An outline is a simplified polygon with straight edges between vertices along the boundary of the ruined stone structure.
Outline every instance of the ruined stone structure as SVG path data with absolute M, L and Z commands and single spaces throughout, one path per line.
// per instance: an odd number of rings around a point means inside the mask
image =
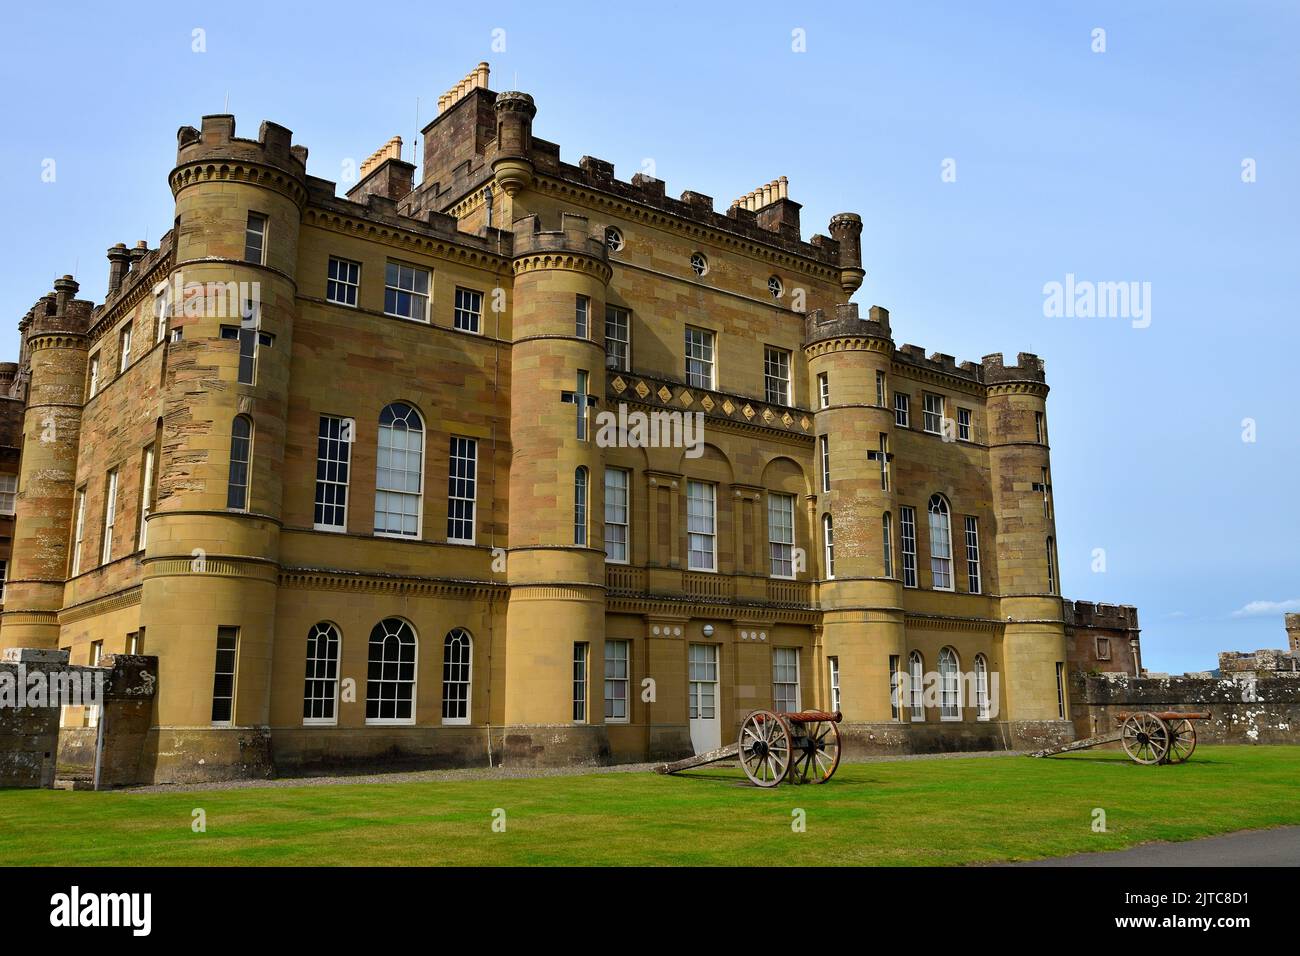
M 1129 605 L 1109 605 L 1067 600 L 1063 602 L 1069 668 L 1072 672 L 1095 673 L 1126 673 L 1137 677 L 1142 675 L 1140 652 L 1140 632 L 1136 607 Z
M 1044 362 L 1031 353 L 966 362 L 897 342 L 888 311 L 844 302 L 863 282 L 860 216 L 842 212 L 808 242 L 784 177 L 744 194 L 722 213 L 699 192 L 669 198 L 663 182 L 640 173 L 622 182 L 605 160 L 561 161 L 559 146 L 533 135 L 537 107 L 528 93 L 491 91 L 485 64 L 441 99 L 441 113 L 424 129 L 422 178 L 394 139 L 372 154 L 346 195 L 307 171 L 307 150 L 273 122 L 244 139 L 228 114 L 180 128 L 174 171 L 175 220 L 156 248 L 112 246 L 106 301 L 92 304 L 67 275 L 21 320 L 25 347 L 8 392 L 24 413 L 16 534 L 0 646 L 67 650 L 76 665 L 124 652 L 157 656 L 159 679 L 139 775 L 159 782 L 298 771 L 313 767 L 597 762 L 680 756 L 733 735 L 753 707 L 842 709 L 851 749 L 909 750 L 1041 746 L 1070 736 L 1069 637 L 1092 627 L 1062 607 L 1056 563 Z M 633 447 L 637 413 L 677 428 L 666 447 Z M 892 689 L 910 671 L 940 678 L 937 696 Z M 623 412 L 623 438 L 601 415 Z

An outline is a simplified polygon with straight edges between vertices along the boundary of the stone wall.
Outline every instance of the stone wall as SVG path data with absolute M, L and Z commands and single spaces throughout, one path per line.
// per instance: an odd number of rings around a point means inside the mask
M 1073 675 L 1072 699 L 1076 736 L 1084 737 L 1107 732 L 1118 728 L 1117 712 L 1140 710 L 1158 711 L 1169 710 L 1210 712 L 1211 718 L 1195 722 L 1199 741 L 1206 743 L 1263 744 L 1300 744 L 1300 676 L 1272 676 L 1241 680 L 1192 677 L 1135 678 L 1125 674 L 1077 675 Z
M 23 649 L 9 649 L 0 665 L 0 787 L 52 787 L 56 775 L 94 780 L 97 748 L 102 729 L 103 748 L 99 753 L 99 787 L 104 788 L 149 782 L 153 771 L 145 757 L 157 680 L 157 658 L 135 655 L 107 655 L 96 668 L 69 665 L 67 651 Z M 67 680 L 85 677 L 100 683 L 102 706 L 99 727 L 59 728 L 61 705 L 47 690 L 61 681 L 66 694 Z M 30 706 L 39 685 L 42 706 Z M 20 680 L 26 688 L 19 697 L 13 691 Z

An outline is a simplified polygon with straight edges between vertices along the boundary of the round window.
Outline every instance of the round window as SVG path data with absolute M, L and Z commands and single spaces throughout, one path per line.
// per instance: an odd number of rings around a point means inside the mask
M 708 271 L 708 263 L 707 259 L 702 253 L 696 252 L 690 257 L 690 263 L 693 270 L 697 276 L 704 276 Z
M 605 233 L 605 241 L 609 250 L 613 252 L 620 252 L 624 247 L 624 239 L 620 230 L 615 227 L 611 226 L 606 228 Z

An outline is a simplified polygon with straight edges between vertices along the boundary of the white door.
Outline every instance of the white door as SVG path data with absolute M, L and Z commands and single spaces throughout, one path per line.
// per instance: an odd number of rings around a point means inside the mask
M 695 754 L 701 754 L 721 747 L 721 732 L 718 714 L 718 647 L 714 645 L 691 644 L 689 648 L 688 669 L 688 699 L 691 740 Z

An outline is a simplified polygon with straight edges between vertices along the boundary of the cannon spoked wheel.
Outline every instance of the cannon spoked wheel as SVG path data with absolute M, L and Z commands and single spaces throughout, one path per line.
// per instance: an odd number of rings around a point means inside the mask
M 790 770 L 792 751 L 792 737 L 789 724 L 782 716 L 768 711 L 759 710 L 748 715 L 742 725 L 738 742 L 741 765 L 751 782 L 760 787 L 774 787 L 782 781 Z
M 1167 722 L 1169 737 L 1169 745 L 1166 757 L 1166 762 L 1173 763 L 1181 763 L 1190 758 L 1196 748 L 1197 742 L 1197 736 L 1193 722 L 1185 718 L 1172 720 Z
M 1121 738 L 1123 748 L 1131 759 L 1139 764 L 1152 765 L 1162 763 L 1169 751 L 1170 735 L 1169 726 L 1160 718 L 1150 713 L 1137 713 L 1127 717 L 1122 725 Z
M 829 720 L 814 720 L 793 723 L 794 737 L 794 758 L 790 773 L 790 779 L 797 783 L 825 783 L 834 774 L 840 760 L 840 734 L 836 722 Z

